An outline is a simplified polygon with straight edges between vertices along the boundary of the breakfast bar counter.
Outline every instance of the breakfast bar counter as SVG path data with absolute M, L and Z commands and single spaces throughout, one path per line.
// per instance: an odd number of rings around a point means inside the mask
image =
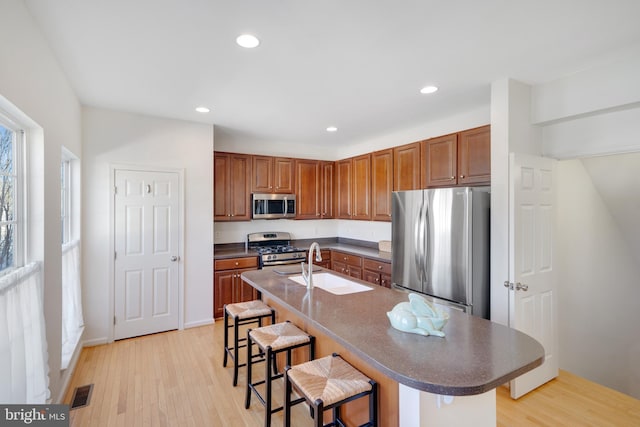
M 402 415 L 407 411 L 421 410 L 425 396 L 434 397 L 438 400 L 437 406 L 441 407 L 441 397 L 446 396 L 444 401 L 451 402 L 454 396 L 484 396 L 482 401 L 493 402 L 493 418 L 495 426 L 495 388 L 542 364 L 545 352 L 540 343 L 527 335 L 505 326 L 442 307 L 451 316 L 442 331 L 447 335 L 443 338 L 406 333 L 393 328 L 386 314 L 399 302 L 409 301 L 407 292 L 367 284 L 371 290 L 343 295 L 336 295 L 319 288 L 310 289 L 275 271 L 273 267 L 243 273 L 241 278 L 259 291 L 267 302 L 288 313 L 289 320 L 301 322 L 318 332 L 365 363 L 369 372 L 376 371 L 389 380 L 398 384 L 399 409 L 389 411 L 399 413 L 400 420 L 396 425 L 437 426 L 436 418 L 429 416 L 430 420 L 416 424 L 410 419 L 425 419 L 424 414 Z M 468 414 L 478 422 L 477 416 L 486 414 Z M 406 406 L 408 401 L 414 401 L 410 408 Z M 463 414 L 464 409 L 458 409 L 456 413 Z M 361 284 L 367 283 L 353 279 Z

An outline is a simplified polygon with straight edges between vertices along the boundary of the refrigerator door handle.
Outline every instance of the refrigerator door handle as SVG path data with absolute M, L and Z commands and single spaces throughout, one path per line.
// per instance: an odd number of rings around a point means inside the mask
M 424 226 L 422 239 L 423 245 L 423 272 L 424 276 L 423 281 L 423 289 L 426 282 L 430 281 L 430 272 L 429 267 L 431 262 L 429 258 L 430 254 L 430 235 L 429 206 L 425 202 L 425 213 L 424 218 L 425 226 Z
M 419 275 L 419 280 L 422 281 L 423 265 L 422 254 L 423 252 L 422 247 L 424 228 L 423 218 L 422 216 L 424 204 L 421 204 L 418 213 L 418 219 L 415 223 L 414 242 L 414 260 L 416 267 L 416 269 Z

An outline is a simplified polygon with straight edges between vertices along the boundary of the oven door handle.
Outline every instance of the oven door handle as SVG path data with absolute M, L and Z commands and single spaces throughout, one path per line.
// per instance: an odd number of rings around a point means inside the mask
M 262 266 L 265 267 L 280 265 L 287 265 L 298 264 L 305 261 L 302 257 L 301 259 L 295 259 L 276 261 L 272 261 L 262 262 Z

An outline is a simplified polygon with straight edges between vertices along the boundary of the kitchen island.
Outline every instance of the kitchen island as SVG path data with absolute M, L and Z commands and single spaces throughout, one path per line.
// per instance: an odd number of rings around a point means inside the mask
M 352 364 L 381 384 L 380 405 L 381 425 L 409 427 L 446 425 L 451 423 L 495 426 L 495 388 L 542 364 L 545 350 L 537 341 L 527 335 L 499 324 L 449 309 L 450 319 L 443 329 L 447 337 L 421 336 L 402 332 L 392 328 L 386 315 L 397 303 L 409 300 L 406 292 L 373 286 L 368 291 L 344 295 L 335 295 L 318 288 L 310 290 L 269 268 L 242 273 L 242 279 L 261 292 L 263 299 L 277 310 L 279 321 L 290 320 L 317 337 L 318 343 L 317 357 L 338 351 Z M 354 409 L 347 407 L 346 415 L 356 417 L 363 409 L 357 407 L 357 402 L 352 402 Z

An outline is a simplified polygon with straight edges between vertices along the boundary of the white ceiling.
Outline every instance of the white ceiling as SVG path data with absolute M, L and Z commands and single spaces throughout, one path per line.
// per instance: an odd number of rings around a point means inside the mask
M 491 82 L 508 76 L 532 84 L 555 79 L 599 63 L 640 41 L 640 0 L 408 0 L 402 1 L 340 0 L 25 0 L 84 105 L 215 124 L 225 131 L 277 142 L 336 145 L 361 142 L 375 135 L 421 124 L 489 104 Z M 252 51 L 236 46 L 235 38 L 246 31 L 260 37 L 261 45 Z M 441 87 L 435 95 L 420 95 L 418 90 L 429 83 Z M 193 111 L 200 104 L 213 110 L 205 116 Z M 340 130 L 331 134 L 324 129 L 333 124 Z

